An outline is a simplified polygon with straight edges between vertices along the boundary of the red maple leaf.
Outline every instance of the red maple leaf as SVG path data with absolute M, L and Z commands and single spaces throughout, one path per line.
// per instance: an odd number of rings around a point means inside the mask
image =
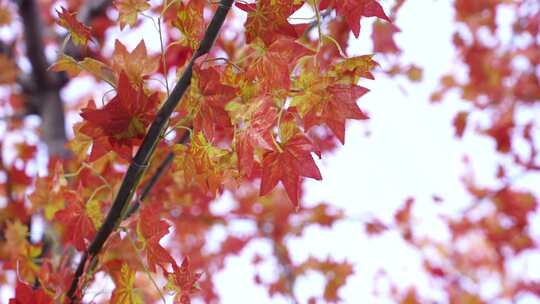
M 269 151 L 265 153 L 263 157 L 260 195 L 262 196 L 268 193 L 281 181 L 290 199 L 296 207 L 298 205 L 299 188 L 300 182 L 300 177 L 309 177 L 318 180 L 322 179 L 320 172 L 311 155 L 315 149 L 310 141 L 301 132 L 293 136 L 285 143 L 281 145 L 281 151 Z
M 148 267 L 152 272 L 156 272 L 156 266 L 160 266 L 165 272 L 166 264 L 175 264 L 174 260 L 165 248 L 164 248 L 158 243 L 165 235 L 169 233 L 169 229 L 170 225 L 160 217 L 160 209 L 158 205 L 154 204 L 142 208 L 138 223 L 137 224 L 137 230 L 143 238 L 144 248 L 147 257 Z
M 339 15 L 345 16 L 347 22 L 355 37 L 358 38 L 360 31 L 360 23 L 361 17 L 377 17 L 385 20 L 391 22 L 390 18 L 385 13 L 380 4 L 375 0 L 322 0 L 320 4 L 320 9 L 322 10 L 330 7 L 334 7 Z
M 171 284 L 177 292 L 175 299 L 175 303 L 186 304 L 191 304 L 190 296 L 198 291 L 197 282 L 200 278 L 202 274 L 200 273 L 193 273 L 190 267 L 190 262 L 188 257 L 184 258 L 180 267 L 175 263 L 173 265 L 173 272 L 169 274 L 169 280 Z
M 397 45 L 394 39 L 394 35 L 401 31 L 398 27 L 391 23 L 387 23 L 378 21 L 373 24 L 372 36 L 373 44 L 373 51 L 376 53 L 392 53 L 396 54 L 401 52 L 401 49 Z
M 254 163 L 254 148 L 260 148 L 273 151 L 274 147 L 272 136 L 272 129 L 277 119 L 277 112 L 272 102 L 272 97 L 266 96 L 261 99 L 259 108 L 254 112 L 251 118 L 248 122 L 247 127 L 239 132 L 237 136 L 236 146 L 238 155 L 238 160 L 239 168 L 248 176 L 251 174 Z
M 295 4 L 289 0 L 260 0 L 255 3 L 245 3 L 237 2 L 236 6 L 249 14 L 245 24 L 246 42 L 250 43 L 257 38 L 262 39 L 268 46 L 280 36 L 286 36 L 294 38 L 298 38 L 298 33 L 295 27 L 289 23 L 287 18 L 303 5 Z
M 326 88 L 329 97 L 325 101 L 312 108 L 304 117 L 304 121 L 306 129 L 318 124 L 325 123 L 343 144 L 345 140 L 345 129 L 346 119 L 351 119 L 364 120 L 369 118 L 357 105 L 357 99 L 367 93 L 368 89 L 360 86 L 345 84 L 335 84 Z
M 84 207 L 78 194 L 75 191 L 65 192 L 65 198 L 67 202 L 67 206 L 63 209 L 55 213 L 54 220 L 62 224 L 64 228 L 62 238 L 64 243 L 70 243 L 74 245 L 77 250 L 82 251 L 86 250 L 86 244 L 85 240 L 92 240 L 96 233 L 96 230 Z
M 53 302 L 52 298 L 44 292 L 42 288 L 34 289 L 30 286 L 24 283 L 19 281 L 17 284 L 15 292 L 15 298 L 11 298 L 9 301 L 9 304 L 52 304 Z
M 194 112 L 193 126 L 195 132 L 202 131 L 207 139 L 212 140 L 214 137 L 216 129 L 226 129 L 231 127 L 230 120 L 224 106 L 236 96 L 236 89 L 230 86 L 223 84 L 220 78 L 222 74 L 218 67 L 211 67 L 203 69 L 197 64 L 194 68 L 194 74 L 190 94 L 188 100 L 182 104 L 182 108 L 188 112 Z
M 106 153 L 112 150 L 116 152 L 122 157 L 129 160 L 132 156 L 133 146 L 138 145 L 144 137 L 147 127 L 153 120 L 159 101 L 157 93 L 146 96 L 142 87 L 134 88 L 130 83 L 127 76 L 122 72 L 120 75 L 118 84 L 117 95 L 102 108 L 96 109 L 92 101 L 80 114 L 86 121 L 79 131 L 93 138 L 93 145 L 90 157 L 90 161 L 96 160 Z
M 252 80 L 257 79 L 261 81 L 263 90 L 266 91 L 278 88 L 287 90 L 290 86 L 290 74 L 298 61 L 302 57 L 313 54 L 314 53 L 302 45 L 287 37 L 283 37 L 275 41 L 263 52 L 261 56 L 255 59 L 247 72 L 248 79 Z

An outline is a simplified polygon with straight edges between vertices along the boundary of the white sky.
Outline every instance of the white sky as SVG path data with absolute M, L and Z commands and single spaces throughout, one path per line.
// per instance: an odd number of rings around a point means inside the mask
M 363 82 L 371 91 L 359 100 L 360 107 L 368 111 L 371 118 L 366 124 L 349 123 L 345 146 L 334 154 L 324 156 L 321 162 L 322 182 L 307 180 L 307 205 L 325 201 L 343 208 L 350 218 L 362 218 L 371 214 L 390 222 L 396 209 L 401 206 L 407 197 L 412 196 L 417 200 L 414 211 L 420 230 L 437 239 L 445 239 L 448 233 L 436 218 L 436 214 L 460 209 L 471 201 L 459 180 L 465 171 L 462 159 L 466 153 L 471 158 L 474 170 L 481 183 L 493 183 L 496 162 L 493 140 L 469 134 L 460 141 L 455 140 L 451 122 L 455 113 L 467 107 L 452 93 L 441 105 L 430 105 L 428 101 L 442 74 L 455 69 L 455 55 L 451 39 L 454 24 L 451 1 L 408 0 L 399 14 L 397 24 L 403 31 L 395 37 L 404 51 L 402 62 L 414 62 L 424 69 L 423 81 L 418 85 L 413 85 L 402 79 L 388 79 L 376 74 L 376 80 Z M 432 294 L 426 277 L 422 273 L 418 254 L 404 243 L 397 234 L 389 233 L 383 237 L 369 238 L 364 234 L 362 222 L 346 221 L 337 225 L 332 231 L 310 228 L 300 240 L 296 239 L 289 242 L 293 260 L 300 262 L 312 255 L 323 258 L 329 255 L 338 260 L 346 260 L 355 264 L 355 273 L 339 293 L 345 303 L 394 303 L 387 299 L 375 298 L 372 294 L 375 272 L 381 268 L 386 269 L 397 283 L 404 287 L 413 284 L 420 287 L 420 293 Z M 218 276 L 216 282 L 224 303 L 288 303 L 283 299 L 268 299 L 265 289 L 251 286 L 253 270 L 249 258 L 260 246 L 248 246 L 241 256 L 227 259 L 228 270 Z M 324 280 L 320 277 L 312 275 L 298 280 L 295 291 L 301 303 L 307 303 L 308 296 L 322 293 Z M 350 51 L 354 54 L 366 54 L 371 52 L 369 19 L 363 19 L 360 39 L 352 43 Z M 540 181 L 538 175 L 522 179 L 520 183 L 531 188 Z M 442 207 L 434 204 L 431 198 L 434 193 L 446 200 Z M 366 130 L 372 132 L 370 137 L 363 136 Z

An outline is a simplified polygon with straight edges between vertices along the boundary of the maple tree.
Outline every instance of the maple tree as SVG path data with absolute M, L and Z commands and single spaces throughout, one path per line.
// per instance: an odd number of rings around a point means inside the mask
M 15 36 L 2 42 L 0 50 L 0 82 L 6 93 L 0 105 L 5 116 L 6 136 L 19 138 L 9 159 L 0 159 L 2 194 L 5 199 L 0 214 L 0 285 L 11 285 L 8 274 L 15 274 L 13 303 L 77 303 L 81 302 L 152 303 L 172 295 L 175 303 L 190 303 L 192 298 L 211 303 L 220 301 L 213 280 L 216 273 L 225 267 L 225 258 L 236 255 L 258 239 L 271 243 L 272 257 L 282 271 L 271 281 L 256 274 L 253 282 L 266 288 L 270 296 L 280 295 L 298 303 L 294 290 L 297 279 L 314 272 L 324 276 L 324 290 L 310 298 L 309 302 L 340 302 L 339 290 L 354 272 L 353 265 L 344 259 L 310 257 L 300 262 L 293 260 L 286 240 L 315 225 L 330 228 L 348 216 L 327 202 L 308 206 L 302 204 L 304 179 L 324 180 L 316 161 L 345 143 L 347 120 L 369 120 L 360 103 L 378 66 L 377 55 L 382 55 L 392 66 L 377 73 L 391 76 L 406 75 L 412 82 L 421 80 L 421 69 L 413 63 L 403 64 L 394 35 L 400 31 L 394 22 L 405 1 L 393 1 L 386 11 L 379 0 L 273 0 L 239 1 L 175 0 L 156 2 L 141 0 L 42 2 L 23 0 L 13 3 L 0 2 L 0 26 L 10 27 Z M 513 30 L 516 36 L 540 36 L 540 10 L 527 10 L 528 2 L 455 0 L 456 21 L 465 27 L 470 37 L 457 30 L 453 40 L 470 75 L 462 82 L 449 73 L 431 99 L 440 102 L 448 91 L 457 90 L 470 104 L 470 110 L 457 113 L 454 123 L 457 138 L 469 132 L 473 111 L 492 114 L 490 125 L 478 127 L 478 132 L 495 140 L 498 153 L 526 172 L 538 170 L 534 118 L 520 126 L 515 117 L 520 109 L 531 107 L 540 97 L 537 72 L 532 68 L 524 73 L 511 62 L 517 57 L 525 58 L 531 67 L 539 67 L 538 39 L 530 39 L 525 47 L 512 44 L 499 48 L 483 42 L 480 32 L 486 30 L 497 40 L 497 8 L 508 5 L 518 15 Z M 374 218 L 365 222 L 366 231 L 374 236 L 394 229 L 420 253 L 436 249 L 437 257 L 423 254 L 426 273 L 440 280 L 450 303 L 483 303 L 491 301 L 465 285 L 480 284 L 481 271 L 493 271 L 502 286 L 494 299 L 516 299 L 522 291 L 540 295 L 537 282 L 508 278 L 508 261 L 537 246 L 529 230 L 531 216 L 538 206 L 533 192 L 515 188 L 502 164 L 497 175 L 503 186 L 494 189 L 477 184 L 470 174 L 464 179 L 466 188 L 478 202 L 458 217 L 446 220 L 453 240 L 466 244 L 465 249 L 415 235 L 412 197 L 395 214 L 393 224 Z M 371 16 L 374 54 L 355 56 L 348 54 L 349 38 L 362 36 L 361 20 Z M 229 234 L 214 251 L 208 249 L 211 230 L 230 226 L 236 220 L 249 221 L 257 229 L 241 236 Z M 395 290 L 391 296 L 400 303 L 425 303 L 414 286 L 407 290 Z M 84 96 L 66 98 L 60 90 L 73 90 L 84 81 L 96 88 Z M 225 191 L 235 204 L 225 213 L 214 212 L 213 206 Z M 113 289 L 101 295 L 90 288 L 100 277 L 110 278 Z M 138 35 L 136 47 L 129 48 L 117 30 Z M 529 155 L 524 156 L 511 144 L 519 138 L 530 147 Z M 36 114 L 41 118 L 40 127 L 27 125 L 21 118 Z M 68 127 L 74 135 L 64 129 L 66 117 L 77 112 L 77 122 Z M 41 158 L 36 136 L 46 145 L 47 161 Z M 486 201 L 494 207 L 487 213 L 474 213 Z M 255 267 L 270 258 L 256 255 L 252 261 Z M 158 51 L 150 49 L 148 35 L 154 35 Z M 26 69 L 19 59 L 26 58 L 32 69 Z M 48 47 L 56 50 L 53 60 L 46 51 Z M 473 250 L 484 250 L 484 255 L 471 255 Z M 308 17 L 297 17 L 299 11 L 308 12 Z M 35 228 L 40 219 L 45 227 Z M 29 237 L 37 229 L 39 237 Z

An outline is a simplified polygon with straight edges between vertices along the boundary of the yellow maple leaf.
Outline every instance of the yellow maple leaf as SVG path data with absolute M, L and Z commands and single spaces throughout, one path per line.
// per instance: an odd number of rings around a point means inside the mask
M 111 298 L 110 303 L 115 304 L 141 304 L 143 303 L 142 299 L 139 294 L 136 293 L 134 285 L 135 281 L 135 271 L 131 270 L 127 264 L 122 264 L 120 271 L 113 273 L 113 280 L 116 286 L 112 294 Z
M 50 70 L 58 72 L 64 71 L 71 77 L 78 75 L 81 71 L 85 71 L 89 73 L 93 76 L 110 84 L 111 86 L 116 87 L 116 78 L 111 68 L 102 62 L 88 57 L 84 58 L 82 61 L 78 61 L 69 55 L 63 54 L 56 62 L 49 67 Z

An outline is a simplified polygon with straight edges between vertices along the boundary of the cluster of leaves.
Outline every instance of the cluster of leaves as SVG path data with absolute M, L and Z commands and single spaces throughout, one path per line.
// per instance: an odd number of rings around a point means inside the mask
M 305 261 L 292 261 L 285 242 L 288 237 L 301 235 L 309 225 L 330 226 L 345 215 L 324 202 L 307 208 L 301 204 L 303 178 L 323 179 L 313 155 L 320 157 L 345 141 L 345 126 L 348 119 L 365 120 L 369 116 L 357 106 L 357 99 L 369 91 L 358 83 L 374 77 L 371 72 L 377 65 L 371 55 L 346 57 L 349 33 L 359 36 L 361 17 L 376 17 L 388 23 L 390 19 L 376 0 L 346 1 L 278 0 L 238 1 L 209 54 L 190 62 L 205 35 L 204 28 L 213 25 L 210 18 L 222 5 L 204 0 L 168 1 L 156 5 L 144 0 L 116 0 L 113 4 L 118 17 L 114 20 L 103 10 L 89 26 L 78 21 L 76 12 L 85 10 L 84 3 L 74 1 L 56 11 L 45 5 L 41 10 L 47 26 L 60 31 L 56 24 L 68 31 L 68 37 L 86 57 L 78 58 L 67 53 L 65 46 L 53 41 L 46 42 L 60 49 L 60 57 L 50 66 L 49 73 L 60 72 L 71 78 L 90 79 L 111 87 L 113 94 L 99 91 L 72 102 L 82 120 L 73 126 L 74 136 L 67 145 L 72 157 L 49 160 L 47 174 L 34 178 L 32 168 L 36 163 L 36 147 L 23 141 L 12 161 L 5 164 L 4 194 L 9 200 L 0 213 L 0 265 L 2 273 L 15 272 L 17 277 L 16 293 L 10 303 L 45 303 L 87 300 L 94 296 L 88 289 L 96 277 L 105 275 L 112 279 L 114 287 L 108 298 L 98 295 L 92 302 L 109 301 L 113 303 L 148 303 L 163 298 L 166 292 L 173 292 L 177 303 L 188 303 L 194 295 L 209 303 L 219 301 L 211 278 L 224 265 L 225 257 L 237 254 L 252 241 L 263 240 L 273 245 L 273 255 L 257 254 L 252 261 L 256 265 L 268 260 L 277 262 L 284 271 L 273 281 L 256 275 L 255 283 L 267 287 L 270 295 L 279 294 L 295 299 L 293 289 L 296 278 L 310 271 L 321 272 L 326 278 L 325 292 L 313 295 L 312 301 L 337 302 L 339 289 L 353 272 L 353 266 L 346 261 L 311 258 Z M 152 123 L 160 118 L 169 120 L 138 189 L 132 189 L 136 207 L 122 211 L 122 222 L 110 222 L 108 214 L 126 171 Z M 161 52 L 149 53 L 143 39 L 131 52 L 120 40 L 115 40 L 113 54 L 108 54 L 102 46 L 112 39 L 104 33 L 112 27 L 136 32 L 146 20 L 155 26 Z M 189 88 L 171 117 L 157 117 L 163 101 L 170 95 L 171 75 L 192 72 Z M 251 222 L 258 229 L 243 235 L 229 234 L 216 250 L 207 250 L 209 232 L 216 227 L 228 230 L 238 220 Z M 82 256 L 106 224 L 117 227 L 96 256 L 75 270 L 72 265 Z M 9 68 L 2 83 L 12 85 L 6 109 L 18 110 L 24 97 L 16 91 L 17 69 Z M 231 194 L 234 204 L 225 214 L 213 211 L 212 205 L 225 190 Z M 28 237 L 32 221 L 41 217 L 47 225 L 46 234 L 34 240 Z M 305 23 L 291 23 L 300 8 L 314 15 Z M 10 130 L 29 128 L 10 121 Z M 14 65 L 8 58 L 0 57 L 3 66 Z M 242 30 L 238 30 L 238 18 L 246 18 Z
M 325 278 L 324 290 L 313 294 L 309 302 L 340 302 L 339 290 L 354 271 L 354 265 L 331 257 L 294 260 L 286 243 L 314 224 L 328 229 L 347 215 L 325 202 L 307 206 L 302 203 L 304 178 L 323 179 L 316 160 L 345 142 L 346 120 L 364 120 L 369 117 L 356 103 L 368 90 L 359 84 L 373 78 L 372 71 L 377 65 L 372 55 L 346 56 L 350 38 L 361 36 L 360 20 L 373 16 L 373 53 L 381 54 L 387 76 L 406 75 L 412 82 L 421 80 L 422 70 L 412 63 L 404 64 L 394 37 L 400 30 L 393 21 L 406 1 L 396 0 L 387 15 L 377 0 L 275 0 L 237 1 L 221 30 L 210 53 L 191 62 L 212 23 L 212 15 L 224 4 L 205 0 L 169 0 L 157 5 L 145 0 L 117 0 L 92 15 L 91 22 L 84 25 L 77 17 L 87 14 L 94 1 L 67 1 L 67 7 L 52 8 L 50 3 L 40 3 L 40 16 L 51 33 L 69 33 L 63 43 L 46 38 L 45 45 L 61 50 L 47 73 L 96 84 L 92 93 L 69 101 L 69 112 L 77 112 L 79 118 L 67 147 L 70 157 L 50 157 L 46 170 L 38 176 L 36 172 L 43 162 L 35 137 L 41 130 L 23 120 L 9 119 L 0 149 L 0 170 L 0 265 L 0 285 L 12 284 L 16 293 L 9 303 L 101 302 L 124 303 L 150 303 L 173 294 L 176 303 L 189 303 L 193 296 L 211 304 L 220 300 L 212 281 L 216 272 L 224 268 L 227 257 L 238 255 L 253 242 L 266 242 L 272 250 L 253 253 L 254 282 L 267 289 L 269 294 L 287 297 L 296 302 L 294 289 L 297 278 L 317 271 Z M 425 271 L 448 303 L 489 303 L 505 299 L 517 302 L 524 294 L 540 297 L 540 282 L 515 276 L 511 264 L 538 249 L 531 222 L 539 205 L 533 191 L 514 185 L 520 177 L 539 170 L 536 117 L 531 116 L 540 97 L 540 11 L 536 1 L 454 0 L 455 20 L 458 25 L 453 40 L 461 65 L 442 78 L 439 89 L 432 95 L 432 102 L 441 102 L 447 93 L 459 93 L 466 109 L 457 113 L 453 122 L 457 139 L 475 132 L 492 139 L 500 158 L 494 186 L 483 186 L 471 169 L 462 178 L 473 200 L 468 209 L 442 219 L 450 235 L 449 241 L 427 236 L 416 231 L 415 200 L 409 197 L 390 222 L 374 219 L 365 222 L 366 233 L 376 236 L 392 229 L 420 253 Z M 190 70 L 190 85 L 160 136 L 151 160 L 144 175 L 133 192 L 133 204 L 121 212 L 121 221 L 111 222 L 108 216 L 122 181 L 153 122 L 162 118 L 158 114 L 179 75 Z M 32 86 L 25 82 L 25 71 L 17 66 L 23 42 L 17 36 L 9 43 L 0 45 L 0 83 L 7 90 L 0 102 L 1 114 L 32 112 Z M 159 52 L 151 52 L 143 39 L 131 51 L 126 42 L 105 33 L 115 27 L 133 33 L 142 29 L 159 38 Z M 417 285 L 404 290 L 390 280 L 390 295 L 398 303 L 423 303 L 435 301 Z M 74 267 L 107 224 L 116 227 L 96 256 Z M 16 6 L 0 1 L 0 25 L 16 29 L 19 21 L 12 17 Z M 503 11 L 514 13 L 510 40 L 501 36 L 497 17 Z M 231 203 L 226 212 L 216 211 L 215 203 L 225 191 Z M 208 239 L 216 227 L 227 232 L 217 247 Z M 101 277 L 108 277 L 113 283 L 95 293 L 90 287 Z M 269 278 L 256 266 L 272 263 L 280 274 Z M 241 233 L 233 232 L 237 222 L 248 223 L 255 229 Z M 497 285 L 497 292 L 483 292 L 486 278 Z M 36 229 L 34 223 L 40 218 L 46 229 Z M 296 17 L 298 11 L 308 12 L 311 18 Z M 155 31 L 145 30 L 145 23 L 155 27 Z M 70 53 L 71 42 L 80 50 Z M 115 45 L 111 53 L 104 45 Z M 75 281 L 74 295 L 68 295 Z M 433 197 L 440 204 L 443 198 Z

